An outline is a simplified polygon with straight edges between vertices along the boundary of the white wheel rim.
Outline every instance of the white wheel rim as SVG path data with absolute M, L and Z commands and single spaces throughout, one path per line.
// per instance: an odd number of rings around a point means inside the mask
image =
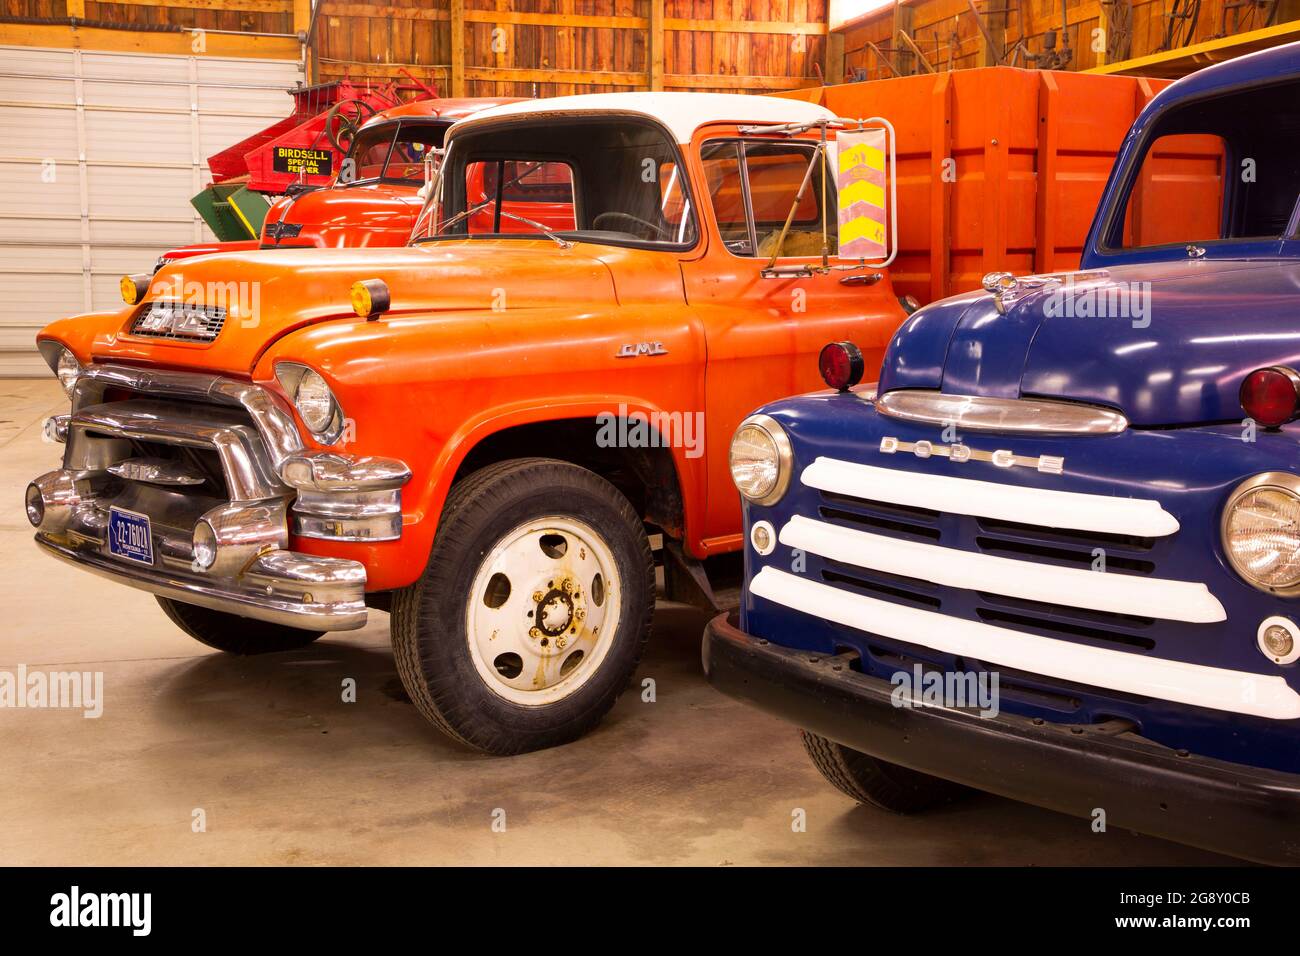
M 621 584 L 612 550 L 600 534 L 582 521 L 550 515 L 523 524 L 502 536 L 482 561 L 472 584 L 466 616 L 467 645 L 479 676 L 494 694 L 513 703 L 529 706 L 544 706 L 572 695 L 596 673 L 609 650 L 620 619 Z

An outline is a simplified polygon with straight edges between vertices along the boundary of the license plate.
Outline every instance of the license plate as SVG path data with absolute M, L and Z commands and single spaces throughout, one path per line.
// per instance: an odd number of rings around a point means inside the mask
M 150 565 L 154 564 L 150 522 L 148 516 L 113 507 L 110 511 L 108 529 L 108 542 L 110 554 L 133 561 Z

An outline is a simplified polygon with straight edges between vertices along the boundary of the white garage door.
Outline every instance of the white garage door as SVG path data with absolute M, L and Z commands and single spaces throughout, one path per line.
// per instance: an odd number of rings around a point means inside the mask
M 0 376 L 49 374 L 34 347 L 34 332 L 56 317 L 121 306 L 118 282 L 122 274 L 148 271 L 160 253 L 170 247 L 213 238 L 188 201 L 210 181 L 205 158 L 289 114 L 293 101 L 284 91 L 303 79 L 298 62 L 132 54 L 0 46 L 0 355 Z

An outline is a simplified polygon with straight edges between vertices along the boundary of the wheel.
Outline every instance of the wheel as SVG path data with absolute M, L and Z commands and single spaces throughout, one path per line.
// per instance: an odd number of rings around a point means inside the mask
M 895 764 L 882 761 L 817 735 L 800 730 L 804 748 L 818 770 L 828 782 L 856 801 L 900 814 L 916 813 L 954 801 L 969 793 L 969 789 L 958 784 Z
M 253 655 L 291 650 L 309 645 L 325 632 L 305 630 L 248 618 L 195 605 L 187 604 L 160 597 L 156 598 L 165 613 L 180 629 L 207 646 L 235 655 Z
M 576 465 L 535 457 L 500 463 L 477 471 L 453 487 L 443 511 L 428 564 L 419 581 L 394 594 L 391 624 L 397 668 L 408 694 L 424 716 L 451 736 L 480 751 L 501 755 L 534 751 L 575 740 L 595 726 L 611 708 L 635 671 L 648 638 L 654 599 L 654 563 L 642 522 L 625 497 L 603 478 Z

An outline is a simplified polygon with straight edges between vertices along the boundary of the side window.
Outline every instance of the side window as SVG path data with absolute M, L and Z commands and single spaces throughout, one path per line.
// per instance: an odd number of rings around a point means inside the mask
M 754 238 L 749 226 L 744 195 L 740 146 L 739 142 L 706 143 L 701 154 L 711 202 L 723 241 L 735 256 L 754 256 Z
M 769 258 L 779 246 L 778 257 L 810 257 L 822 255 L 823 240 L 832 256 L 837 251 L 837 230 L 833 174 L 823 180 L 823 162 L 818 158 L 802 198 L 798 193 L 817 151 L 809 142 L 722 141 L 705 144 L 702 153 L 714 211 L 723 240 L 734 256 Z M 823 239 L 823 206 L 831 211 Z M 782 241 L 781 234 L 793 206 L 793 217 Z M 826 172 L 831 173 L 831 158 L 827 157 Z
M 1175 134 L 1162 136 L 1153 142 L 1145 157 L 1129 196 L 1124 228 L 1124 247 L 1131 248 L 1214 241 L 1231 237 L 1224 225 L 1224 176 L 1228 161 L 1226 143 L 1220 136 L 1205 134 Z

